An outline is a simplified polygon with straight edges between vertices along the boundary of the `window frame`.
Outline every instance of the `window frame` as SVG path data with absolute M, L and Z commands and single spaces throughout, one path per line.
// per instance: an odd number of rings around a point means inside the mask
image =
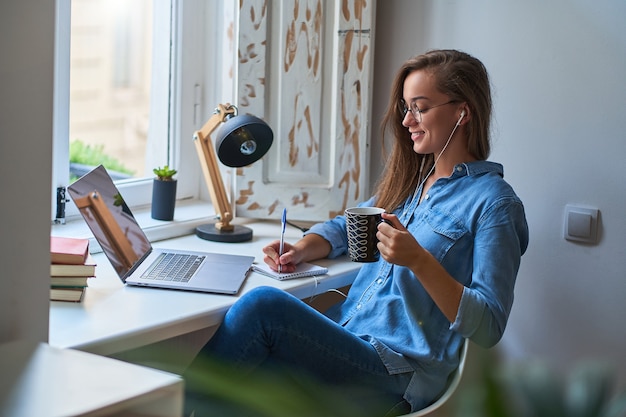
M 219 2 L 208 4 L 200 0 L 172 0 L 168 2 L 153 0 L 154 14 L 153 28 L 171 27 L 171 35 L 165 30 L 153 30 L 154 44 L 167 44 L 170 48 L 155 48 L 153 59 L 153 77 L 151 97 L 169 97 L 169 107 L 151 102 L 151 109 L 149 133 L 151 138 L 166 134 L 160 140 L 168 146 L 152 147 L 146 162 L 147 166 L 163 165 L 165 161 L 178 170 L 178 200 L 209 200 L 192 140 L 193 134 L 210 116 L 206 103 L 217 103 L 217 97 L 234 96 L 228 87 L 218 82 L 225 70 L 221 68 L 220 61 L 207 57 L 212 45 L 220 45 L 225 38 L 224 20 L 220 18 L 224 13 L 224 5 Z M 53 129 L 53 156 L 51 218 L 54 222 L 57 207 L 56 196 L 57 187 L 67 187 L 69 183 L 69 91 L 71 0 L 57 0 L 56 4 L 54 124 Z M 135 211 L 145 209 L 151 203 L 152 177 L 130 179 L 116 182 L 130 207 Z M 67 221 L 81 218 L 73 203 L 68 202 L 65 213 Z M 157 70 L 166 66 L 170 72 Z M 211 210 L 206 216 L 214 215 Z M 205 205 L 207 201 L 199 201 Z

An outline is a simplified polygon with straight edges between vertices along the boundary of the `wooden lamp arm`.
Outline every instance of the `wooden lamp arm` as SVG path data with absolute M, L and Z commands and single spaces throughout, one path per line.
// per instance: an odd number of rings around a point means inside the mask
M 226 116 L 235 113 L 235 108 L 231 106 L 227 107 L 221 104 L 216 108 L 216 112 L 205 124 L 202 128 L 194 133 L 194 142 L 208 189 L 219 220 L 215 225 L 218 230 L 229 231 L 235 227 L 229 223 L 233 220 L 233 215 L 218 163 L 214 145 L 210 136 L 217 127 L 226 120 Z

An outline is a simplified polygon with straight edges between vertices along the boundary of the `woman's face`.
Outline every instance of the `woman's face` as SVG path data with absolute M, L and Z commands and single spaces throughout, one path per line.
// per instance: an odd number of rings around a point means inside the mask
M 403 89 L 403 98 L 406 108 L 414 110 L 406 112 L 402 124 L 410 131 L 414 152 L 421 154 L 439 154 L 450 136 L 458 119 L 460 102 L 450 102 L 450 98 L 436 89 L 434 77 L 428 72 L 419 70 L 411 73 L 405 78 Z

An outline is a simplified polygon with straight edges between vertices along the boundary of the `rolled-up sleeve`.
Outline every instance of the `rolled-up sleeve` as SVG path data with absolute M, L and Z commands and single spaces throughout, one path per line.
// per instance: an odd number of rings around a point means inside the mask
M 346 253 L 347 248 L 347 240 L 345 228 L 345 220 L 343 216 L 339 216 L 334 219 L 313 226 L 303 235 L 316 234 L 327 240 L 331 246 L 331 251 L 328 256 L 328 258 L 333 259 Z
M 516 201 L 502 200 L 488 211 L 481 220 L 482 225 L 475 238 L 472 280 L 470 285 L 464 289 L 455 321 L 450 328 L 484 347 L 492 347 L 500 340 L 504 332 L 513 303 L 514 287 L 522 255 L 528 246 L 528 230 L 522 204 Z

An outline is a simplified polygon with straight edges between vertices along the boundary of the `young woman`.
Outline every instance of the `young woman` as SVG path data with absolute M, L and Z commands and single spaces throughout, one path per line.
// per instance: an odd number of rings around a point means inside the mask
M 260 288 L 247 293 L 230 309 L 218 331 L 200 353 L 199 358 L 210 357 L 246 373 L 270 366 L 288 371 L 290 375 L 301 375 L 337 389 L 359 404 L 375 404 L 395 415 L 426 407 L 445 390 L 448 375 L 458 366 L 459 352 L 466 337 L 482 347 L 491 347 L 502 338 L 513 301 L 513 291 L 521 257 L 528 245 L 528 231 L 523 205 L 509 184 L 504 181 L 502 165 L 486 161 L 490 152 L 490 123 L 492 108 L 489 76 L 480 60 L 457 50 L 435 50 L 407 60 L 396 75 L 382 126 L 383 140 L 391 134 L 394 143 L 374 196 L 360 205 L 383 207 L 387 212 L 378 228 L 380 261 L 363 264 L 345 300 L 322 314 L 286 293 L 270 288 Z M 264 248 L 264 260 L 271 268 L 291 272 L 298 263 L 346 254 L 347 241 L 344 216 L 313 226 L 298 243 L 286 244 L 284 253 L 279 258 L 277 240 Z M 203 372 L 198 360 L 189 369 L 194 372 Z M 202 388 L 191 384 L 190 393 L 200 393 Z

